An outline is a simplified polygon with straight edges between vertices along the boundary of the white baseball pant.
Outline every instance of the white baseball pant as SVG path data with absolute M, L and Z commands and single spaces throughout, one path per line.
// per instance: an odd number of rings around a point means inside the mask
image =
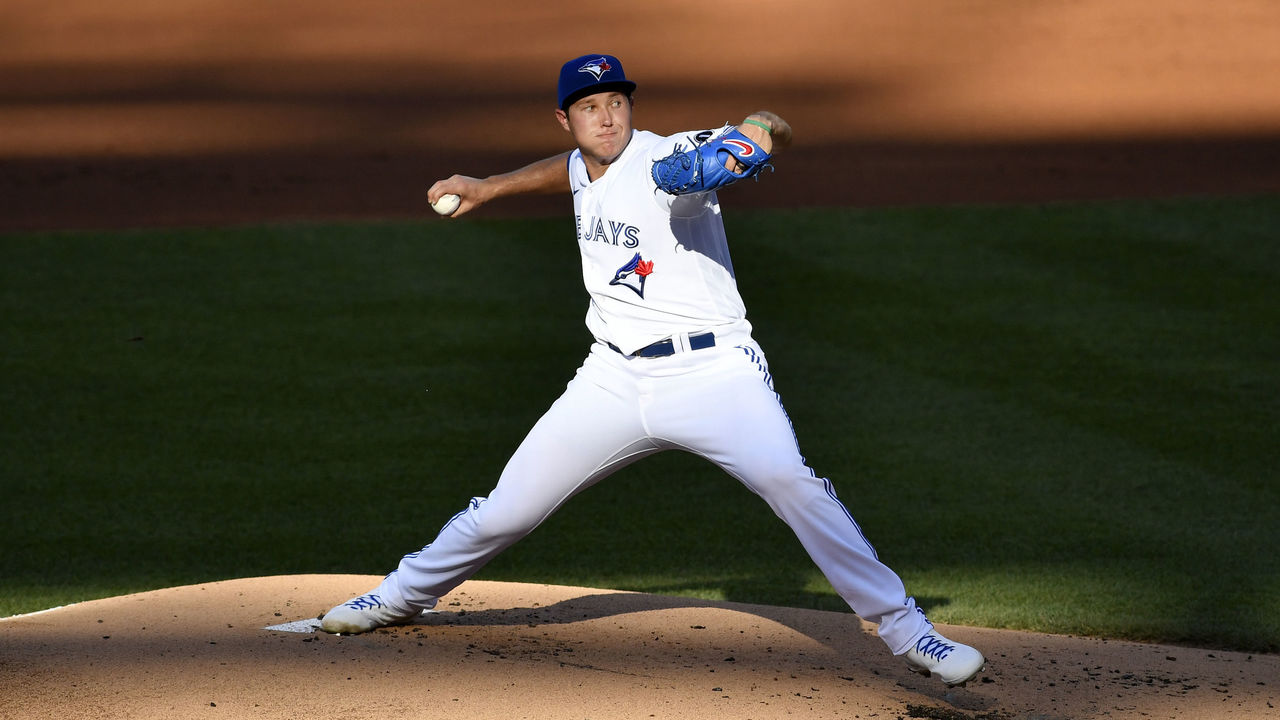
M 533 530 L 572 496 L 634 461 L 665 449 L 684 450 L 709 459 L 761 497 L 792 530 L 834 588 L 860 617 L 878 624 L 878 633 L 895 655 L 905 652 L 931 627 L 895 572 L 881 562 L 827 479 L 817 477 L 801 456 L 791 424 L 775 392 L 763 353 L 748 336 L 738 342 L 717 338 L 717 346 L 658 358 L 627 357 L 597 342 L 565 391 L 533 427 L 506 466 L 488 498 L 477 498 L 447 523 L 430 545 L 405 557 L 375 592 L 396 610 L 425 609 L 477 572 L 486 562 Z

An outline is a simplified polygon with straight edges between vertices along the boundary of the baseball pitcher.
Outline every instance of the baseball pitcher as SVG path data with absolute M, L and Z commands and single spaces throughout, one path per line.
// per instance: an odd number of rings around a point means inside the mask
M 791 127 L 774 112 L 751 113 L 740 124 L 663 136 L 632 128 L 633 84 L 614 55 L 592 54 L 569 61 L 560 69 L 556 117 L 577 148 L 508 173 L 480 179 L 456 175 L 431 186 L 427 197 L 439 211 L 459 216 L 499 196 L 566 188 L 572 192 L 584 283 L 590 297 L 585 322 L 594 340 L 574 378 L 519 445 L 488 497 L 477 497 L 445 524 L 431 544 L 406 556 L 376 589 L 333 608 L 322 620 L 322 629 L 336 633 L 358 633 L 412 619 L 469 578 L 500 552 L 525 536 L 577 493 L 631 463 L 663 450 L 683 450 L 710 460 L 762 498 L 791 529 L 836 590 L 861 617 L 878 624 L 878 635 L 911 669 L 955 686 L 969 681 L 985 667 L 981 652 L 938 634 L 892 569 L 883 564 L 828 480 L 817 476 L 802 456 L 790 422 L 775 392 L 765 353 L 755 341 L 736 283 L 716 191 L 760 174 L 791 141 Z

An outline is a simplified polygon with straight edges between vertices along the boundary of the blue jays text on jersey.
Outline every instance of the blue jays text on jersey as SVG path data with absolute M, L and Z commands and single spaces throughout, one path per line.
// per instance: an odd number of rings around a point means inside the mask
M 575 216 L 576 225 L 579 238 L 585 242 L 603 242 L 628 248 L 635 248 L 639 246 L 640 241 L 639 237 L 640 231 L 639 227 L 623 222 L 607 220 L 597 217 L 591 218 L 589 222 L 584 224 L 580 216 Z

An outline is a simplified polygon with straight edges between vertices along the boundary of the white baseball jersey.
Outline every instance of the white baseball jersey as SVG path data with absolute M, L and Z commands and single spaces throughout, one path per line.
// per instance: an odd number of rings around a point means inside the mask
M 673 197 L 657 188 L 650 171 L 654 161 L 670 154 L 678 143 L 687 149 L 698 141 L 699 132 L 665 137 L 637 129 L 623 152 L 595 182 L 590 181 L 580 150 L 572 152 L 568 164 L 583 270 L 583 279 L 591 300 L 585 323 L 596 338 L 627 353 L 679 333 L 726 330 L 745 336 L 749 333 L 744 304 L 738 291 L 715 192 Z M 714 131 L 704 131 L 700 136 L 704 141 Z M 636 201 L 647 196 L 652 202 Z

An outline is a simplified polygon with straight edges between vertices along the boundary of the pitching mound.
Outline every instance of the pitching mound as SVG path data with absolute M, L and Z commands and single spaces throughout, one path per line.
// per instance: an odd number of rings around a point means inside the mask
M 88 602 L 0 622 L 0 718 L 383 718 L 400 716 L 508 720 L 516 718 L 924 718 L 1274 718 L 1280 657 L 958 627 L 942 627 L 946 634 L 984 649 L 990 662 L 980 679 L 955 690 L 910 673 L 854 615 L 548 585 L 471 581 L 413 624 L 360 636 L 332 636 L 311 631 L 309 624 L 330 606 L 377 584 L 379 577 L 342 575 L 254 578 L 183 587 Z

